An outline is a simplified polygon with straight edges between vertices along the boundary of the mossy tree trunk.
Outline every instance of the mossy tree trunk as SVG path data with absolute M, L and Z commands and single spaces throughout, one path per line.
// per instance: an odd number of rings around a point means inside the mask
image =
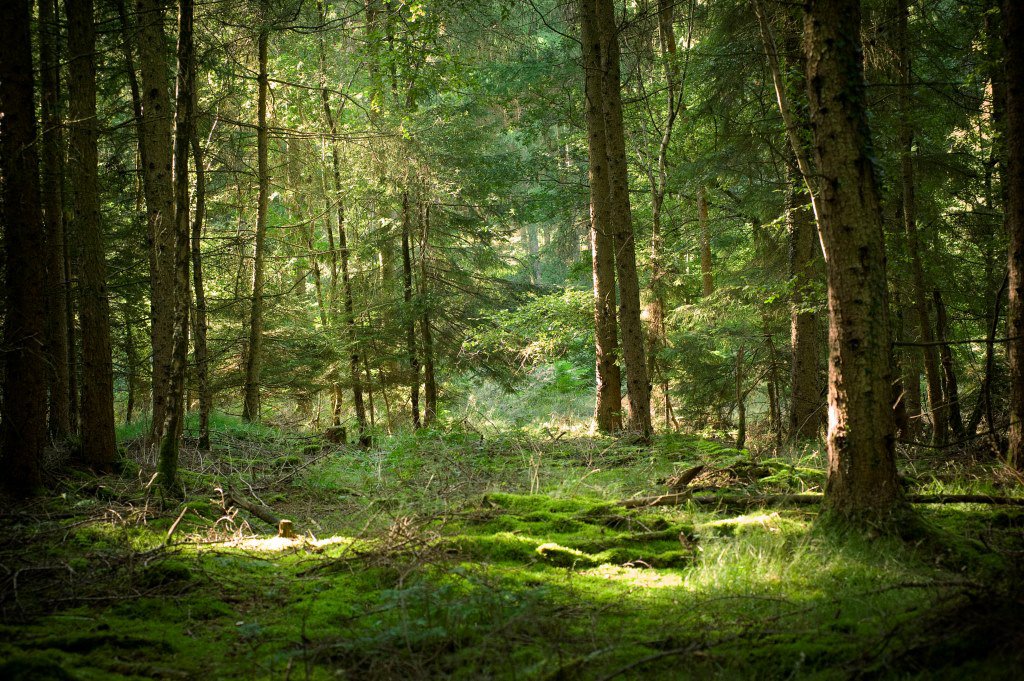
M 165 424 L 173 346 L 175 301 L 174 292 L 175 238 L 172 151 L 173 114 L 170 101 L 168 75 L 168 54 L 164 29 L 165 7 L 163 0 L 137 0 L 137 41 L 141 82 L 140 154 L 143 165 L 143 184 L 146 203 L 150 245 L 150 300 L 152 359 L 152 416 L 150 439 L 154 446 L 160 442 Z
M 820 193 L 819 227 L 826 260 L 829 297 L 829 398 L 828 465 L 825 505 L 840 516 L 886 517 L 901 501 L 895 466 L 895 425 L 891 401 L 892 367 L 886 265 L 881 212 L 867 120 L 860 37 L 860 0 L 810 0 L 805 6 L 804 28 L 809 108 Z

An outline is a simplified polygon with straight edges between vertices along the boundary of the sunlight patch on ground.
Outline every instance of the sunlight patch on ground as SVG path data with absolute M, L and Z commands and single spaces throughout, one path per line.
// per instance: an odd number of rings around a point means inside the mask
M 580 571 L 580 574 L 584 575 L 622 583 L 632 586 L 647 588 L 662 588 L 683 586 L 682 576 L 678 574 L 666 573 L 657 570 L 605 564 L 593 569 Z
M 781 518 L 778 512 L 774 512 L 769 514 L 745 515 L 735 517 L 711 522 L 704 526 L 710 528 L 717 527 L 758 526 L 772 532 L 779 532 L 779 522 Z
M 302 536 L 291 538 L 275 536 L 271 537 L 244 537 L 229 542 L 227 546 L 248 550 L 268 552 L 275 552 L 298 548 L 319 549 L 336 545 L 347 545 L 353 542 L 353 538 L 342 536 L 333 536 L 321 539 L 312 538 L 308 536 Z

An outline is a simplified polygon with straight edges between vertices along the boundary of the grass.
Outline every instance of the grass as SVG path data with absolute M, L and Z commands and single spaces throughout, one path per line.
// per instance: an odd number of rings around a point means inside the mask
M 510 433 L 484 440 L 476 433 L 424 432 L 382 440 L 374 450 L 326 446 L 314 438 L 250 426 L 218 416 L 212 452 L 187 451 L 186 501 L 164 502 L 146 487 L 149 465 L 132 442 L 145 427 L 123 431 L 128 454 L 140 457 L 135 478 L 61 477 L 61 495 L 3 511 L 0 529 L 10 541 L 0 551 L 0 679 L 212 678 L 237 679 L 418 678 L 600 679 L 613 678 L 1012 678 L 1020 664 L 1020 556 L 1024 512 L 968 505 L 919 508 L 915 526 L 902 537 L 850 531 L 819 522 L 814 508 L 754 508 L 739 512 L 689 506 L 627 509 L 614 502 L 663 490 L 658 481 L 701 462 L 710 469 L 693 483 L 752 492 L 821 491 L 821 456 L 812 449 L 759 458 L 698 438 L 666 436 L 645 450 L 604 438 Z M 932 462 L 913 469 L 915 484 L 928 492 L 1015 491 L 983 464 Z M 280 539 L 262 522 L 221 506 L 217 487 L 227 483 L 268 504 L 304 532 L 297 540 Z

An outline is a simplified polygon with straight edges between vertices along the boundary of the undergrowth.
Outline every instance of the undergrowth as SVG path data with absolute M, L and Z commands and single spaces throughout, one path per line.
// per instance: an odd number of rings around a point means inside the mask
M 645 449 L 607 439 L 516 431 L 484 439 L 479 433 L 423 431 L 379 440 L 375 448 L 364 450 L 217 417 L 211 452 L 185 451 L 184 502 L 163 500 L 151 485 L 152 462 L 141 441 L 144 425 L 121 432 L 128 472 L 108 479 L 60 473 L 60 495 L 3 510 L 1 528 L 7 541 L 0 551 L 0 679 L 226 678 L 230 679 L 411 678 L 609 679 L 614 678 L 1012 678 L 1021 661 L 1019 568 L 1024 516 L 1019 510 L 973 505 L 918 507 L 918 533 L 903 536 L 841 531 L 817 521 L 817 508 L 677 506 L 626 508 L 619 501 L 666 491 L 674 476 L 699 464 L 706 466 L 689 485 L 707 493 L 820 493 L 823 481 L 821 453 L 813 448 L 760 456 L 694 437 L 664 436 Z M 1014 482 L 977 463 L 933 462 L 903 468 L 913 491 L 1015 493 Z M 229 488 L 295 522 L 300 536 L 287 540 L 225 499 Z

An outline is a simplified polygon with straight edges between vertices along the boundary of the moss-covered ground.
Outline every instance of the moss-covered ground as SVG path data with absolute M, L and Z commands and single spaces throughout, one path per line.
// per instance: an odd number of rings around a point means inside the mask
M 699 463 L 708 467 L 690 486 L 755 494 L 821 491 L 822 459 L 813 448 L 760 458 L 695 438 L 665 437 L 646 449 L 597 438 L 453 435 L 428 432 L 382 440 L 371 450 L 325 444 L 316 439 L 220 422 L 212 452 L 189 451 L 183 464 L 183 500 L 165 499 L 151 486 L 152 462 L 127 440 L 129 456 L 122 476 L 101 479 L 60 471 L 58 495 L 1 510 L 0 679 L 185 679 L 466 678 L 538 679 L 683 678 L 1020 678 L 1022 654 L 1024 511 L 979 505 L 920 506 L 895 534 L 882 528 L 848 529 L 820 521 L 815 507 L 666 507 L 627 509 L 616 501 L 666 491 L 664 480 Z M 1020 482 L 991 462 L 902 460 L 914 491 L 1021 494 Z M 295 522 L 299 538 L 278 538 L 273 528 L 222 501 L 225 484 Z

